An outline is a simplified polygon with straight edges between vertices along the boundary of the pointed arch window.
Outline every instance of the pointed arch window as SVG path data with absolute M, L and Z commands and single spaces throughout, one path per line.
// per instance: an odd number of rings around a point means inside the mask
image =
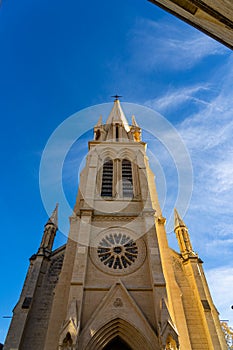
M 122 189 L 123 197 L 133 197 L 133 186 L 132 169 L 132 165 L 130 161 L 126 159 L 123 159 L 122 162 Z
M 113 181 L 113 161 L 110 159 L 106 159 L 103 165 L 102 183 L 101 194 L 102 197 L 112 197 Z

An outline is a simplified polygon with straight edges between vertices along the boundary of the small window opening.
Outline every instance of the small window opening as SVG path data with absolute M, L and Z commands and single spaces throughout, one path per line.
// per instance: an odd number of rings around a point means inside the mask
M 100 137 L 101 134 L 99 129 L 98 131 L 97 129 L 96 133 L 95 140 L 98 140 Z
M 101 196 L 104 197 L 112 197 L 113 178 L 113 162 L 112 160 L 108 160 L 104 162 L 103 169 L 102 181 Z
M 30 305 L 31 305 L 32 297 L 25 297 L 25 298 L 22 305 L 22 309 L 29 309 Z
M 116 125 L 116 141 L 120 140 L 119 139 L 119 127 L 120 126 Z

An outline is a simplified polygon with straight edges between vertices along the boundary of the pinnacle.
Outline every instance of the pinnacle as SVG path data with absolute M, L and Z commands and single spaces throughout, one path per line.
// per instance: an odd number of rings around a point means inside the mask
M 47 222 L 46 225 L 51 224 L 56 225 L 54 226 L 58 227 L 58 203 L 57 203 L 55 208 Z
M 101 114 L 96 125 L 97 126 L 101 126 L 102 124 L 102 116 Z
M 136 121 L 136 119 L 134 115 L 132 115 L 132 125 L 138 127 L 138 125 Z
M 186 227 L 186 226 L 184 222 L 181 218 L 176 208 L 174 210 L 174 229 L 175 231 L 177 227 Z

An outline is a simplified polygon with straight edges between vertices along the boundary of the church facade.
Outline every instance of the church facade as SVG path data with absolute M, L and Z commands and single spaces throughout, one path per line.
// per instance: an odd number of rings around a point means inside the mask
M 30 265 L 20 298 L 13 311 L 13 317 L 3 350 L 108 350 L 113 349 L 130 350 L 219 350 L 227 348 L 217 312 L 212 300 L 202 266 L 202 261 L 193 250 L 188 230 L 176 209 L 174 213 L 174 229 L 179 245 L 180 251 L 176 252 L 168 246 L 164 218 L 160 208 L 154 178 L 146 153 L 146 145 L 141 138 L 141 129 L 133 115 L 131 126 L 127 121 L 117 97 L 105 124 L 101 117 L 94 129 L 94 139 L 89 142 L 89 151 L 86 158 L 86 164 L 81 174 L 77 199 L 70 221 L 70 231 L 66 245 L 54 250 L 52 248 L 57 229 L 57 206 L 45 226 L 39 251 L 30 258 Z

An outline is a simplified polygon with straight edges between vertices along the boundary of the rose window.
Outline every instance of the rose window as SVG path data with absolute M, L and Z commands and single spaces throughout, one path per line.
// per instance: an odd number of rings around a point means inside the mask
M 128 267 L 134 263 L 138 256 L 138 248 L 135 242 L 131 237 L 126 234 L 111 234 L 105 235 L 105 237 L 101 239 L 98 246 L 97 253 L 100 260 L 103 264 L 107 266 L 116 270 L 118 269 L 122 270 Z

